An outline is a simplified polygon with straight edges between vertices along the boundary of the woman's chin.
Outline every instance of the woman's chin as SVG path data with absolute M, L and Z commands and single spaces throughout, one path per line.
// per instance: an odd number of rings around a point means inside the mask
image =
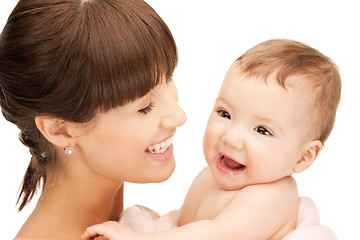
M 143 173 L 141 173 L 137 174 L 137 177 L 132 178 L 134 179 L 128 179 L 124 181 L 136 183 L 158 183 L 163 182 L 170 178 L 170 177 L 173 173 L 175 169 L 175 161 L 173 157 L 172 159 L 168 161 L 164 166 L 164 164 L 161 166 L 157 166 L 151 169 L 152 170 L 143 171 Z
M 153 179 L 147 182 L 158 183 L 163 182 L 169 179 L 173 173 L 175 169 L 175 163 L 173 160 L 173 164 L 172 164 L 166 169 L 161 170 L 163 171 L 159 171 L 155 174 L 157 175 L 152 176 Z

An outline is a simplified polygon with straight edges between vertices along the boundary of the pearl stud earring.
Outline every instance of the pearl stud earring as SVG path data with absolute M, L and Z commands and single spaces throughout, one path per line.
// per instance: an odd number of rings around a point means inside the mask
M 73 148 L 69 146 L 69 147 L 64 148 L 64 151 L 66 155 L 71 155 L 73 152 Z

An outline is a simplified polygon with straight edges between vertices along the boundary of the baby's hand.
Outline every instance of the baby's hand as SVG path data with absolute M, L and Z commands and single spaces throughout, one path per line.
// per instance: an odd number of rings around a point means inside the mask
M 133 231 L 131 229 L 116 222 L 110 221 L 100 224 L 94 225 L 86 229 L 86 230 L 80 239 L 83 240 L 90 240 L 96 238 L 94 237 L 102 236 L 109 240 L 134 240 L 139 238 L 140 234 Z

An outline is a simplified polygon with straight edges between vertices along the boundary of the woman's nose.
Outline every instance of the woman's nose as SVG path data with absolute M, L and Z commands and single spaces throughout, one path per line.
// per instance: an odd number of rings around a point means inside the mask
M 161 120 L 161 126 L 165 128 L 174 128 L 182 126 L 185 122 L 187 117 L 183 109 L 176 103 L 175 103 L 168 106 L 168 110 L 166 114 L 164 114 L 162 119 Z

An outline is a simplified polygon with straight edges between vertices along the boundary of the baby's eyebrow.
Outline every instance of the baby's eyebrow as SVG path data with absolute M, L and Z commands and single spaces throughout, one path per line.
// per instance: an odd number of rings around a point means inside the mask
M 281 125 L 276 119 L 268 118 L 264 116 L 260 116 L 259 115 L 255 116 L 255 119 L 260 121 L 263 122 L 269 123 L 270 125 L 275 126 L 278 131 L 284 132 L 284 131 Z
M 225 103 L 227 105 L 231 107 L 233 105 L 226 100 L 226 99 L 221 96 L 219 96 L 216 100 L 216 102 L 220 101 Z

